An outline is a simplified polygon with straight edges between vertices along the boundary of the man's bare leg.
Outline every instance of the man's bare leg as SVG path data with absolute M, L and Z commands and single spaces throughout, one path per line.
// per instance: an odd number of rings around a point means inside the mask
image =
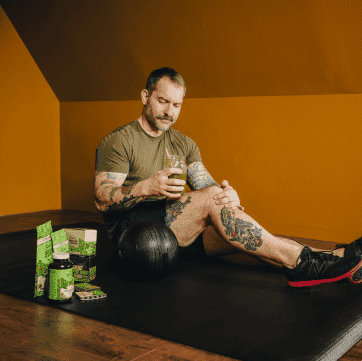
M 298 258 L 304 246 L 296 242 L 275 237 L 259 225 L 257 222 L 244 212 L 238 209 L 234 209 L 215 204 L 213 197 L 218 191 L 218 187 L 210 187 L 199 191 L 189 192 L 175 201 L 168 202 L 166 213 L 166 223 L 174 232 L 181 246 L 186 246 L 192 243 L 201 232 L 207 227 L 212 225 L 223 242 L 219 247 L 225 247 L 225 242 L 228 246 L 232 246 L 236 251 L 250 254 L 289 268 L 294 268 Z
M 304 247 L 298 243 L 287 241 L 275 237 L 267 231 L 248 215 L 239 209 L 235 209 L 219 205 L 215 205 L 211 203 L 208 221 L 214 228 L 222 239 L 242 252 L 248 253 L 259 258 L 266 259 L 274 264 L 278 264 L 292 269 L 296 266 L 297 260 Z
M 241 252 L 233 246 L 224 242 L 222 238 L 218 234 L 212 226 L 208 226 L 203 232 L 203 242 L 205 250 L 208 256 L 212 256 L 231 255 Z M 266 258 L 259 256 L 258 259 L 273 266 L 278 268 L 282 268 L 284 266 L 280 263 L 276 263 Z M 333 250 L 333 254 L 342 257 L 344 256 L 344 249 L 336 249 L 338 250 Z M 283 241 L 289 243 L 295 243 L 295 241 L 286 238 L 280 237 L 275 237 Z M 321 249 L 310 247 L 314 252 L 326 251 L 325 249 Z M 255 255 L 251 255 L 255 257 Z
M 190 245 L 205 228 L 212 226 L 222 241 L 219 246 L 219 250 L 226 245 L 233 246 L 237 251 L 246 253 L 283 268 L 284 273 L 291 287 L 307 287 L 330 282 L 335 282 L 347 278 L 351 282 L 357 284 L 362 282 L 362 261 L 359 255 L 351 258 L 337 257 L 323 253 L 310 252 L 310 248 L 292 240 L 275 237 L 258 224 L 255 220 L 241 210 L 228 207 L 224 205 L 215 204 L 213 197 L 219 192 L 219 188 L 213 186 L 203 190 L 189 193 L 175 200 L 167 200 L 166 209 L 165 224 L 170 227 L 177 237 L 179 245 L 184 247 Z
M 278 267 L 284 266 L 293 269 L 304 246 L 292 240 L 273 236 L 248 215 L 240 210 L 214 204 L 213 196 L 218 192 L 218 187 L 210 187 L 202 190 L 190 192 L 181 197 L 177 200 L 169 201 L 166 210 L 166 223 L 174 232 L 178 239 L 180 246 L 186 246 L 192 243 L 196 239 L 199 234 L 205 230 L 205 250 L 210 255 L 231 254 L 241 252 L 247 253 Z M 213 237 L 205 228 L 212 226 L 216 233 Z M 337 255 L 342 255 L 344 249 L 333 252 Z

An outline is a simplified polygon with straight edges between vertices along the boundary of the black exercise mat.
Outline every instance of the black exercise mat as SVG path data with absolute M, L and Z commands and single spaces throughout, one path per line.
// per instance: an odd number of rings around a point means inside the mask
M 52 227 L 54 232 L 62 228 L 89 228 L 98 230 L 97 247 L 97 276 L 92 283 L 100 286 L 107 296 L 104 300 L 80 301 L 75 295 L 71 304 L 54 307 L 158 337 L 241 360 L 337 360 L 362 338 L 362 285 L 354 285 L 346 281 L 307 288 L 290 288 L 282 271 L 247 260 L 237 263 L 237 255 L 217 258 L 205 263 L 184 260 L 179 262 L 175 271 L 167 277 L 156 281 L 138 282 L 125 279 L 117 273 L 115 258 L 111 261 L 114 249 L 107 239 L 104 225 L 92 221 Z M 0 291 L 39 303 L 48 304 L 44 297 L 33 298 L 36 248 L 36 229 L 0 235 Z

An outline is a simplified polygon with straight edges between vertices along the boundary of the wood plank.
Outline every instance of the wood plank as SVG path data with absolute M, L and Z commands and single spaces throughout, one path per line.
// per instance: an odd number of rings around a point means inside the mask
M 15 359 L 24 360 L 45 358 L 49 360 L 62 360 L 69 359 L 76 355 L 77 359 L 106 360 L 114 360 L 155 359 L 147 358 L 153 350 L 155 355 L 162 355 L 158 360 L 165 356 L 172 359 L 224 361 L 233 359 L 217 355 L 190 347 L 171 342 L 96 320 L 89 319 L 79 315 L 17 298 L 9 295 L 0 294 L 0 307 L 2 311 L 0 315 L 0 352 L 10 360 Z
M 117 330 L 102 322 L 88 319 L 78 315 L 46 306 L 1 295 L 0 300 L 2 312 L 0 318 L 1 329 L 5 331 L 0 338 L 1 350 L 11 357 L 14 349 L 29 359 L 39 359 L 43 357 L 59 360 L 71 359 L 73 354 L 86 359 L 101 361 L 120 357 L 125 360 L 131 360 L 152 350 L 143 340 L 142 337 L 135 337 L 127 331 Z M 27 340 L 19 344 L 18 340 Z

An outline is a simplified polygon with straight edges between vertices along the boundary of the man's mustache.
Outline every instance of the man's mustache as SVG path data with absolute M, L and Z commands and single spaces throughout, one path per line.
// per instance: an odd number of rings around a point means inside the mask
M 169 120 L 173 122 L 173 118 L 172 117 L 164 116 L 156 116 L 156 118 L 162 120 L 162 119 Z

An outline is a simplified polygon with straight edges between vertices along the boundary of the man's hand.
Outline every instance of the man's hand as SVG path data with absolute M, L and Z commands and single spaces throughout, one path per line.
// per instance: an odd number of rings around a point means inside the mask
M 182 170 L 179 168 L 167 168 L 163 170 L 156 173 L 151 177 L 146 180 L 146 186 L 145 184 L 146 192 L 149 195 L 162 196 L 166 196 L 173 199 L 181 197 L 181 193 L 184 189 L 185 181 L 180 179 L 169 179 L 168 177 L 173 174 L 181 174 Z M 181 192 L 179 193 L 171 193 L 169 192 Z
M 244 211 L 244 208 L 240 205 L 240 201 L 237 192 L 230 186 L 226 180 L 222 180 L 224 181 L 221 183 L 220 193 L 214 196 L 215 204 L 219 205 L 223 205 L 234 208 L 237 208 L 243 211 Z

